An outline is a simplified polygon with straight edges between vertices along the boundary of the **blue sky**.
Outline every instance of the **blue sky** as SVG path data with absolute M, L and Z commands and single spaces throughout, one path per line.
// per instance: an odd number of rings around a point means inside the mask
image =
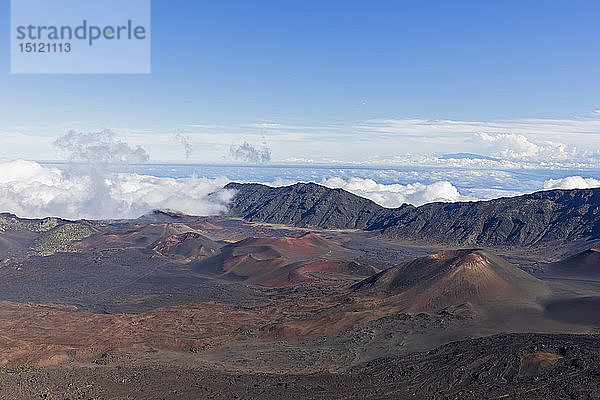
M 600 2 L 594 1 L 213 1 L 152 0 L 152 73 L 148 75 L 10 75 L 9 70 L 9 0 L 1 0 L 0 61 L 0 158 L 58 159 L 64 156 L 50 145 L 51 140 L 71 129 L 90 132 L 109 127 L 131 143 L 143 145 L 154 161 L 224 162 L 230 145 L 244 142 L 271 147 L 274 162 L 339 162 L 404 163 L 419 162 L 405 154 L 425 156 L 447 152 L 471 152 L 493 155 L 517 164 L 555 159 L 568 165 L 578 160 L 596 164 L 600 138 L 600 53 L 597 45 L 600 34 Z M 187 136 L 195 148 L 190 159 L 182 160 L 182 147 L 172 138 L 177 132 Z

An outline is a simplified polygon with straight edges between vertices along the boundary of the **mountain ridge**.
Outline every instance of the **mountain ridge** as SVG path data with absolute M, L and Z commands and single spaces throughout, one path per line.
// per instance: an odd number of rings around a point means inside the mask
M 600 188 L 590 189 L 558 189 L 490 200 L 447 203 L 430 203 L 417 207 L 407 204 L 394 209 L 381 206 L 372 201 L 340 189 L 330 189 L 314 183 L 302 183 L 281 187 L 271 187 L 259 184 L 230 183 L 224 188 L 236 190 L 228 215 L 253 221 L 307 228 L 336 229 L 353 229 L 377 232 L 392 239 L 419 241 L 449 245 L 490 246 L 529 246 L 556 241 L 571 241 L 583 239 L 600 239 Z

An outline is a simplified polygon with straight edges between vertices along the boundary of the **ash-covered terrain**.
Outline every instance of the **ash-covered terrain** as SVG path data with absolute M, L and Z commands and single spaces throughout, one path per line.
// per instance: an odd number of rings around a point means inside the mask
M 305 183 L 281 188 L 252 185 L 229 184 L 236 192 L 229 215 L 198 217 L 158 211 L 131 221 L 71 221 L 55 218 L 28 220 L 8 214 L 0 214 L 0 397 L 20 399 L 212 398 L 219 399 L 311 398 L 319 399 L 460 398 L 599 398 L 600 381 L 600 257 L 597 249 L 600 238 L 600 189 L 551 191 L 493 201 L 449 204 L 442 203 L 386 209 L 347 192 Z

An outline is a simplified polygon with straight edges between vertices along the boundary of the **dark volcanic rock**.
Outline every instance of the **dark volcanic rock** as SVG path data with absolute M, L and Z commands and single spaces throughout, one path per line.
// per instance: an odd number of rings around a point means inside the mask
M 600 399 L 600 348 L 598 335 L 567 335 L 507 334 L 454 342 L 426 352 L 414 353 L 401 358 L 393 357 L 373 360 L 336 373 L 325 371 L 308 374 L 228 372 L 171 365 L 106 365 L 82 368 L 71 366 L 0 374 L 0 382 L 3 397 L 12 399 L 55 398 L 86 399 L 90 398 L 183 399 L 313 399 L 317 400 L 346 399 L 466 399 L 513 399 L 517 400 L 560 399 Z
M 312 183 L 300 183 L 285 187 L 273 187 L 257 184 L 246 184 L 230 183 L 224 188 L 237 190 L 237 194 L 230 210 L 231 214 L 250 220 L 276 224 L 282 224 L 300 227 L 314 227 L 326 229 L 368 229 L 372 226 L 382 223 L 381 219 L 391 215 L 391 210 L 385 209 L 372 201 L 355 195 L 340 189 L 331 189 Z
M 405 205 L 395 209 L 384 208 L 371 201 L 339 189 L 331 189 L 312 183 L 275 188 L 257 184 L 243 184 L 231 183 L 225 188 L 237 190 L 230 213 L 248 220 L 304 227 L 315 227 L 327 229 L 361 229 L 380 232 L 389 237 L 404 240 L 420 240 L 437 243 L 476 246 L 480 245 L 491 246 L 499 245 L 528 246 L 556 241 L 569 241 L 600 238 L 600 189 L 584 189 L 544 191 L 516 197 L 474 202 L 442 203 L 432 203 L 417 207 Z
M 442 243 L 451 243 L 473 245 L 533 245 L 538 243 L 559 240 L 569 241 L 586 238 L 597 238 L 600 233 L 600 189 L 577 189 L 575 190 L 562 190 L 544 191 L 516 197 L 495 199 L 489 201 L 427 204 L 420 207 L 405 208 L 385 226 L 381 227 L 387 236 L 403 238 L 427 239 Z
M 424 353 L 416 353 L 402 359 L 378 359 L 353 368 L 349 374 L 357 379 L 362 376 L 372 377 L 370 388 L 380 387 L 381 392 L 355 391 L 356 398 L 480 399 L 586 399 L 599 398 L 600 366 L 598 362 L 598 335 L 544 335 L 527 333 L 491 336 L 451 343 Z

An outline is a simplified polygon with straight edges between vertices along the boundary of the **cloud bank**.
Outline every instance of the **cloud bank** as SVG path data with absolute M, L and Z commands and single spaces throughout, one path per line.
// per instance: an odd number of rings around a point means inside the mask
M 105 219 L 136 218 L 154 209 L 166 209 L 194 215 L 215 215 L 226 212 L 235 192 L 221 189 L 231 180 L 225 177 L 215 178 L 201 178 L 195 177 L 177 178 L 159 177 L 134 173 L 108 173 L 103 176 L 100 190 L 95 176 L 70 173 L 68 168 L 63 170 L 29 161 L 17 160 L 13 161 L 0 161 L 0 212 L 10 212 L 22 217 L 35 217 L 58 216 L 70 219 Z M 509 193 L 493 184 L 496 181 L 506 183 L 506 177 L 500 175 L 495 178 L 491 176 L 474 188 L 466 189 L 459 179 L 432 181 L 428 183 L 380 183 L 378 178 L 332 176 L 325 178 L 315 177 L 312 181 L 331 188 L 340 188 L 369 199 L 385 207 L 397 207 L 405 203 L 420 205 L 432 202 L 448 202 L 494 198 L 507 195 L 516 195 L 542 189 L 566 189 L 600 187 L 600 180 L 575 176 L 538 182 L 535 187 L 521 189 Z M 288 180 L 277 180 L 269 185 L 280 186 L 296 183 L 298 179 Z M 471 177 L 466 181 L 471 182 L 477 177 Z M 391 178 L 385 174 L 380 179 Z
M 329 178 L 321 182 L 322 185 L 331 188 L 341 188 L 359 196 L 370 199 L 382 206 L 387 207 L 394 208 L 406 203 L 418 206 L 426 203 L 437 202 L 451 202 L 463 199 L 456 187 L 447 181 L 440 181 L 429 184 L 416 183 L 404 185 L 398 184 L 391 184 L 387 185 L 378 183 L 372 179 L 352 178 L 346 180 L 339 178 Z
M 213 215 L 225 212 L 234 192 L 221 189 L 229 180 L 225 178 L 209 179 L 192 177 L 180 179 L 155 177 L 144 175 L 120 173 L 104 175 L 100 193 L 96 176 L 74 174 L 54 168 L 46 167 L 31 161 L 17 160 L 0 162 L 0 211 L 13 213 L 21 217 L 36 217 L 57 216 L 70 219 L 106 219 L 135 218 L 155 209 L 168 209 L 195 215 Z
M 142 163 L 149 159 L 147 152 L 139 146 L 132 146 L 118 139 L 110 129 L 97 132 L 86 133 L 71 131 L 57 139 L 53 145 L 69 153 L 70 164 L 63 170 L 43 166 L 35 162 L 21 160 L 0 162 L 0 210 L 14 213 L 23 217 L 35 217 L 56 216 L 72 219 L 106 219 L 135 218 L 154 209 L 168 209 L 195 215 L 215 215 L 226 211 L 234 193 L 221 188 L 230 181 L 225 177 L 213 179 L 192 177 L 188 178 L 173 178 L 127 173 L 109 173 L 107 167 L 121 164 Z M 430 184 L 415 183 L 403 185 L 378 183 L 372 179 L 356 177 L 330 177 L 320 180 L 322 185 L 332 188 L 341 188 L 370 199 L 385 207 L 397 207 L 404 203 L 417 205 L 437 201 L 455 201 L 463 198 L 455 187 L 448 181 L 439 180 Z M 239 146 L 232 146 L 231 153 L 234 158 L 263 165 L 271 159 L 269 147 L 258 148 L 245 142 Z M 182 136 L 182 145 L 190 143 Z
M 475 141 L 481 143 L 483 147 L 488 153 L 511 160 L 521 159 L 530 160 L 548 158 L 559 159 L 563 159 L 576 154 L 576 149 L 567 152 L 566 144 L 549 141 L 544 141 L 540 143 L 535 143 L 523 135 L 511 133 L 492 134 L 482 133 L 477 133 Z
M 94 164 L 137 163 L 143 163 L 149 160 L 149 156 L 145 150 L 140 146 L 133 147 L 118 139 L 113 131 L 106 129 L 101 131 L 88 133 L 78 132 L 72 130 L 57 139 L 53 144 L 60 149 L 70 153 L 69 160 L 74 162 Z
M 338 177 L 331 177 L 313 181 L 313 182 L 332 189 L 340 188 L 357 195 L 371 200 L 382 206 L 390 208 L 395 208 L 400 206 L 405 203 L 417 206 L 428 203 L 435 202 L 451 202 L 471 199 L 460 194 L 457 188 L 448 181 L 439 181 L 428 184 L 424 184 L 418 182 L 404 185 L 400 184 L 383 184 L 369 178 L 351 177 L 346 179 Z M 279 179 L 274 182 L 265 184 L 271 186 L 286 186 L 296 183 L 296 181 Z
M 0 162 L 0 211 L 16 213 L 20 217 L 37 217 L 56 216 L 72 219 L 105 219 L 136 218 L 154 209 L 168 209 L 194 215 L 211 215 L 226 211 L 233 193 L 221 189 L 228 179 L 204 179 L 195 177 L 180 179 L 164 178 L 128 173 L 108 173 L 108 166 L 147 162 L 150 157 L 141 146 L 132 146 L 118 139 L 115 133 L 109 130 L 86 133 L 71 131 L 57 139 L 53 144 L 58 148 L 69 153 L 70 165 L 64 170 L 46 167 L 34 162 L 21 160 Z
M 580 176 L 570 176 L 565 178 L 557 179 L 549 179 L 544 182 L 544 189 L 550 190 L 553 189 L 580 189 L 595 188 L 600 187 L 600 180 L 592 178 L 584 178 Z

